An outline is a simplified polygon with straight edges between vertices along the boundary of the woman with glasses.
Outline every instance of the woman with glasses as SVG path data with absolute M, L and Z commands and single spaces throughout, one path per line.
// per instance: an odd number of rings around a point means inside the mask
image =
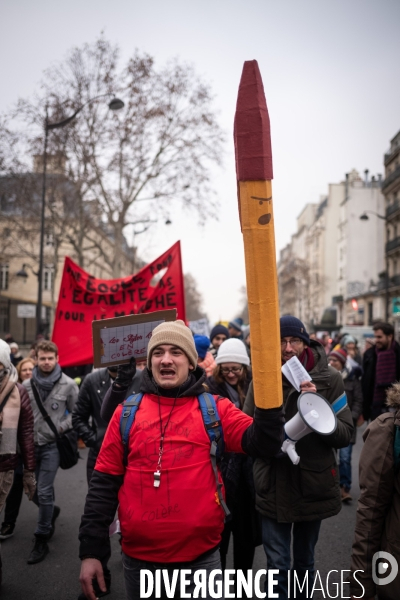
M 224 482 L 226 494 L 226 499 L 232 518 L 225 526 L 220 547 L 222 568 L 226 569 L 226 558 L 231 532 L 233 536 L 233 544 L 234 570 L 240 569 L 245 572 L 252 568 L 255 546 L 261 544 L 261 531 L 255 507 L 255 500 L 251 458 L 243 454 L 225 453 L 221 463 L 221 470 Z M 216 359 L 217 364 L 212 376 L 207 379 L 207 383 L 210 393 L 228 398 L 239 408 L 242 409 L 251 379 L 250 361 L 244 344 L 240 339 L 230 338 L 223 342 L 220 347 Z

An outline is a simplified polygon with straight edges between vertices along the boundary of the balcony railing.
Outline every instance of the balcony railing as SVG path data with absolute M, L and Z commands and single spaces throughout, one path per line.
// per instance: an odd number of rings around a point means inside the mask
M 400 146 L 398 146 L 393 149 L 394 150 L 389 150 L 384 156 L 384 164 L 385 166 L 393 160 L 400 151 Z
M 386 208 L 386 217 L 388 218 L 399 210 L 400 210 L 400 202 L 397 200 L 396 199 L 393 203 Z
M 400 177 L 400 166 L 398 166 L 391 174 L 386 177 L 382 184 L 382 190 L 383 190 L 393 183 L 394 181 Z
M 396 275 L 392 277 L 390 277 L 389 282 L 389 287 L 395 287 L 400 286 L 400 275 Z
M 395 275 L 389 278 L 389 283 L 388 287 L 391 288 L 400 286 L 400 275 Z M 384 278 L 379 280 L 377 287 L 377 291 L 381 291 L 386 289 L 386 282 Z
M 386 243 L 386 252 L 388 253 L 400 247 L 400 237 L 396 237 L 396 238 Z

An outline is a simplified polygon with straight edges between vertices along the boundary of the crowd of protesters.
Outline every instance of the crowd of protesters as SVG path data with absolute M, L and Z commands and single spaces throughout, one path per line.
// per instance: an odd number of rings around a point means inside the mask
M 287 572 L 295 569 L 300 580 L 314 578 L 314 555 L 322 520 L 337 514 L 343 505 L 352 503 L 352 453 L 358 427 L 369 421 L 363 435 L 365 441 L 360 460 L 360 495 L 351 567 L 363 572 L 350 580 L 352 597 L 392 599 L 400 597 L 399 579 L 377 588 L 372 571 L 375 552 L 388 551 L 400 562 L 398 539 L 400 535 L 398 471 L 400 467 L 400 382 L 400 350 L 391 324 L 377 322 L 361 353 L 356 338 L 345 332 L 332 339 L 328 333 L 310 335 L 300 319 L 287 315 L 280 318 L 281 344 L 277 349 L 283 364 L 296 355 L 312 379 L 302 383 L 300 392 L 282 375 L 283 407 L 269 410 L 256 408 L 252 380 L 250 329 L 240 318 L 213 327 L 209 336 L 192 333 L 182 322 L 164 323 L 154 330 L 146 362 L 94 370 L 91 365 L 62 370 L 58 363 L 58 347 L 45 339 L 34 345 L 25 359 L 14 340 L 0 341 L 0 511 L 4 507 L 0 541 L 13 536 L 24 491 L 39 508 L 33 547 L 26 561 L 32 566 L 46 559 L 60 509 L 54 502 L 54 480 L 60 464 L 56 437 L 73 428 L 89 450 L 87 464 L 88 494 L 79 532 L 82 592 L 78 600 L 92 600 L 109 594 L 111 587 L 109 530 L 118 508 L 127 599 L 139 597 L 140 570 L 162 568 L 225 569 L 229 543 L 232 538 L 234 570 L 251 570 L 256 546 L 263 544 L 268 569 L 278 569 L 278 598 L 306 598 L 305 592 L 288 587 Z M 296 444 L 302 461 L 297 467 L 280 450 L 284 437 L 284 423 L 297 414 L 297 400 L 302 391 L 318 392 L 329 402 L 337 417 L 337 429 L 329 437 L 311 433 Z M 210 441 L 200 413 L 201 397 L 210 398 L 218 425 L 222 427 L 224 446 L 216 467 L 210 459 Z M 126 398 L 133 398 L 132 436 L 122 444 L 122 404 Z M 145 517 L 164 496 L 168 519 L 161 524 Z M 185 439 L 179 430 L 192 432 Z M 143 424 L 153 432 L 150 439 Z

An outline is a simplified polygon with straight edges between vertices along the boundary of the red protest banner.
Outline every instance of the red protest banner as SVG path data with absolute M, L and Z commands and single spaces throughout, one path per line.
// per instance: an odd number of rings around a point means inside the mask
M 63 367 L 93 363 L 92 334 L 92 321 L 126 315 L 146 313 L 173 308 L 177 308 L 177 318 L 185 321 L 184 289 L 180 247 L 180 242 L 176 242 L 169 250 L 135 274 L 121 279 L 105 280 L 94 278 L 73 262 L 70 258 L 66 257 L 56 312 L 52 339 L 59 349 L 59 363 Z

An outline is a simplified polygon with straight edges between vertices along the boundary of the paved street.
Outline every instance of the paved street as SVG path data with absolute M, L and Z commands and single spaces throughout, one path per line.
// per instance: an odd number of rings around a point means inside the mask
M 68 471 L 59 470 L 56 481 L 56 503 L 62 508 L 57 524 L 55 535 L 49 544 L 50 552 L 45 561 L 36 565 L 27 565 L 26 561 L 31 551 L 37 508 L 24 497 L 19 518 L 14 536 L 2 543 L 3 571 L 3 582 L 1 597 L 7 600 L 76 600 L 80 590 L 78 578 L 81 561 L 77 558 L 78 550 L 77 532 L 87 487 L 85 469 L 87 450 L 81 451 L 83 458 L 76 467 Z M 356 501 L 350 506 L 344 506 L 340 514 L 336 517 L 323 522 L 316 558 L 316 567 L 320 572 L 324 585 L 327 572 L 333 569 L 340 570 L 349 568 L 349 558 L 355 521 Z M 125 597 L 118 539 L 113 537 L 113 553 L 110 563 L 113 579 L 110 600 L 121 600 Z M 353 474 L 355 485 L 352 492 L 355 500 L 358 494 L 357 464 L 362 441 L 360 429 L 358 440 L 353 456 Z M 266 568 L 263 550 L 259 547 L 256 554 L 254 569 Z M 335 597 L 335 588 L 331 585 L 330 590 L 331 596 Z M 313 597 L 318 600 L 324 596 L 317 593 Z

